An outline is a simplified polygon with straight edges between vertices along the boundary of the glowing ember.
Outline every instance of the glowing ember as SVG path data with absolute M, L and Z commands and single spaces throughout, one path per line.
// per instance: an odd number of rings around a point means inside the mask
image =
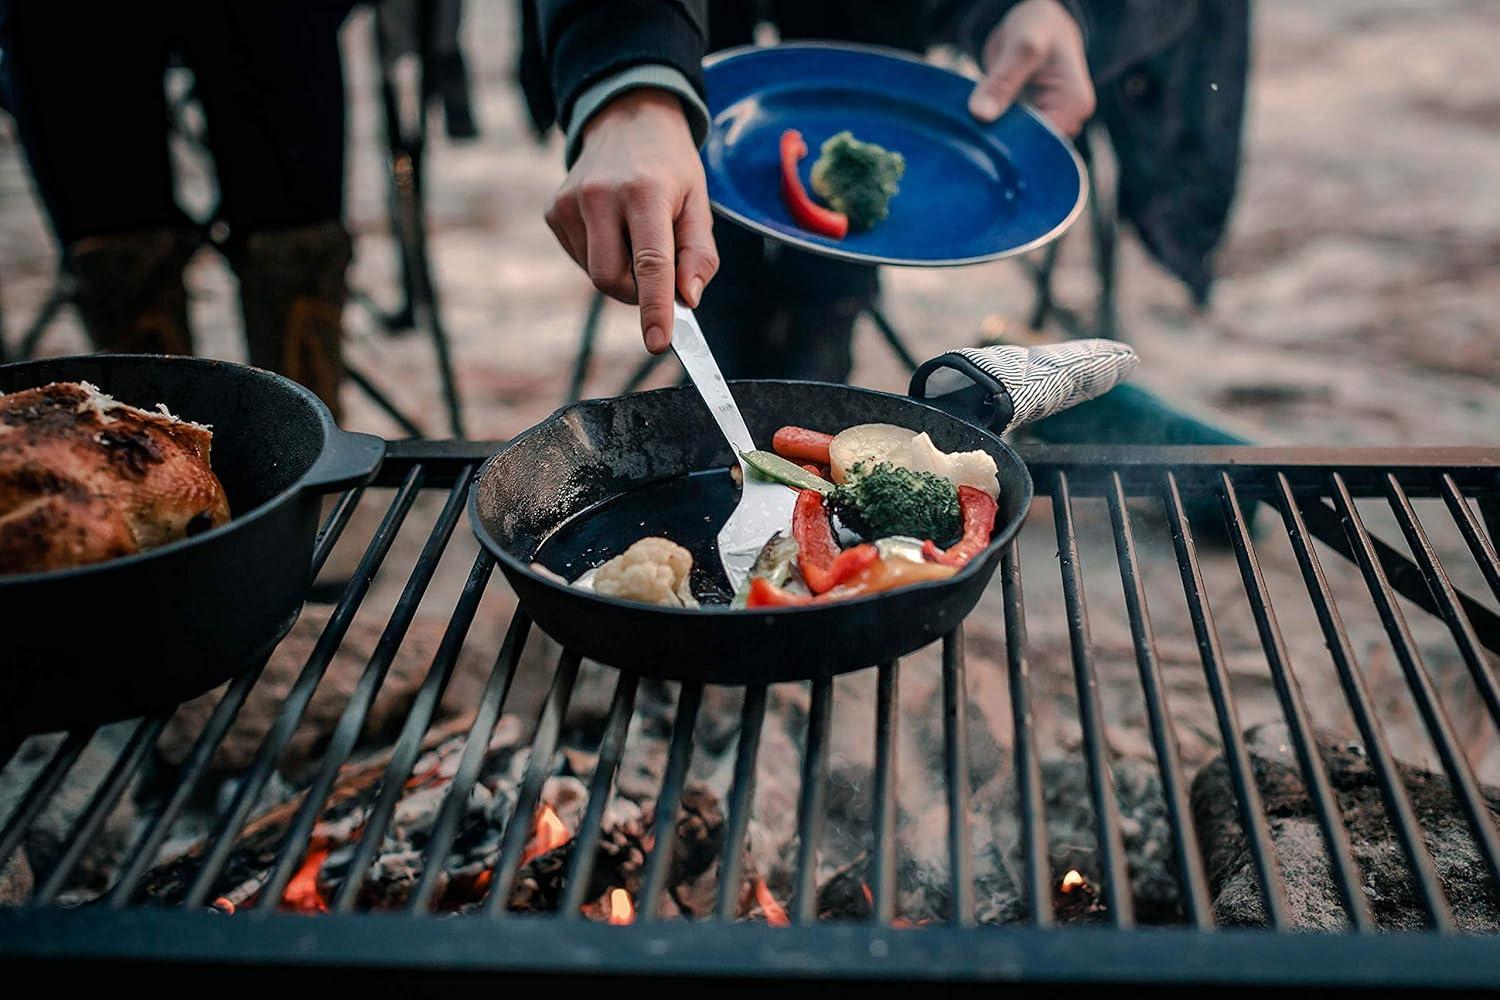
M 236 911 L 236 906 L 232 900 L 223 896 L 219 896 L 212 902 L 211 907 L 218 912 L 228 915 L 233 915 Z
M 768 925 L 780 927 L 789 926 L 790 922 L 785 911 L 777 901 L 762 878 L 757 877 L 753 884 L 753 888 L 756 901 Z
M 289 882 L 282 898 L 281 909 L 302 913 L 326 913 L 327 906 L 317 887 L 317 876 L 329 852 L 327 847 L 314 847 L 309 850 L 297 872 Z
M 629 892 L 622 888 L 613 888 L 608 895 L 609 910 L 607 920 L 608 924 L 620 926 L 632 924 L 634 917 L 634 909 Z
M 1079 887 L 1086 885 L 1086 881 L 1083 875 L 1075 870 L 1069 870 L 1062 879 L 1060 887 L 1060 891 L 1065 894 L 1070 892 Z
M 534 821 L 532 835 L 522 854 L 521 864 L 527 864 L 532 860 L 567 843 L 573 837 L 566 826 L 550 805 L 544 804 L 538 812 Z

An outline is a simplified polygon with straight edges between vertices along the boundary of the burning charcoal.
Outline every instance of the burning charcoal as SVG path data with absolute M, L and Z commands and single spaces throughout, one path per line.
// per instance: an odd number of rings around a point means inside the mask
M 722 852 L 724 816 L 717 795 L 704 784 L 693 783 L 684 788 L 681 800 L 681 809 L 676 827 L 677 841 L 673 851 L 670 881 L 673 885 L 691 881 L 703 873 L 716 861 Z
M 1256 779 L 1264 800 L 1272 840 L 1288 892 L 1292 926 L 1320 930 L 1346 930 L 1347 920 L 1332 878 L 1316 816 L 1300 776 L 1288 732 L 1283 725 L 1267 725 L 1245 733 Z M 1381 930 L 1416 931 L 1424 927 L 1423 911 L 1410 879 L 1404 855 L 1386 813 L 1376 777 L 1361 744 L 1320 733 L 1318 745 L 1351 842 L 1354 860 L 1363 877 L 1362 887 Z M 1490 934 L 1500 928 L 1500 909 L 1489 890 L 1485 863 L 1473 843 L 1462 812 L 1445 776 L 1398 761 L 1395 767 L 1418 816 L 1458 930 Z M 1267 923 L 1253 863 L 1240 827 L 1228 770 L 1221 757 L 1203 769 L 1193 781 L 1191 799 L 1196 828 L 1205 853 L 1216 920 L 1230 926 L 1258 926 Z M 1481 791 L 1493 819 L 1500 820 L 1500 789 L 1484 785 Z
M 1075 924 L 1102 923 L 1105 917 L 1106 907 L 1100 898 L 1097 884 L 1075 869 L 1069 869 L 1055 884 L 1053 895 L 1054 916 L 1059 924 Z
M 581 822 L 587 802 L 587 788 L 582 781 L 570 776 L 555 776 L 547 780 L 542 789 L 540 800 L 553 808 L 568 829 L 576 830 Z
M 873 899 L 868 882 L 868 859 L 863 856 L 838 871 L 823 883 L 818 892 L 818 914 L 820 919 L 857 920 L 867 920 L 873 912 Z

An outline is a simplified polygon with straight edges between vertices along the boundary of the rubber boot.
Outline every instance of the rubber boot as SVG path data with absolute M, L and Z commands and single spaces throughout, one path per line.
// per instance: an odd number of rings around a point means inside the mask
M 281 373 L 310 389 L 326 403 L 337 421 L 342 417 L 338 394 L 345 375 L 342 354 L 343 312 L 347 294 L 346 272 L 352 256 L 352 240 L 342 224 L 336 220 L 303 227 L 257 232 L 247 238 L 237 264 L 250 363 Z
M 183 278 L 184 266 L 198 244 L 193 234 L 168 227 L 133 233 L 85 238 L 67 247 L 68 266 L 75 283 L 73 300 L 95 349 L 110 352 L 189 355 L 193 350 L 187 311 L 187 297 Z

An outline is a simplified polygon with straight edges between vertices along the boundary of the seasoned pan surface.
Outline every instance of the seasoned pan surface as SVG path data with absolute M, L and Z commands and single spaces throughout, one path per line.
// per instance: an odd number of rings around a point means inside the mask
M 723 683 L 754 683 L 806 678 L 858 669 L 911 652 L 949 631 L 972 609 L 994 571 L 1002 548 L 1018 529 L 1032 498 L 1032 483 L 1023 462 L 997 436 L 908 397 L 820 383 L 763 381 L 732 383 L 735 396 L 755 440 L 767 445 L 776 428 L 791 423 L 832 432 L 860 423 L 885 422 L 927 432 L 944 451 L 983 449 L 996 458 L 1002 495 L 991 546 L 950 579 L 828 605 L 770 610 L 670 609 L 610 598 L 563 585 L 531 568 L 535 561 L 570 580 L 646 535 L 663 534 L 694 552 L 696 589 L 701 595 L 719 585 L 712 544 L 738 497 L 727 472 L 733 457 L 700 398 L 692 388 L 667 389 L 569 405 L 516 439 L 482 466 L 470 500 L 470 518 L 479 540 L 497 559 L 532 619 L 557 641 L 600 662 L 652 676 Z

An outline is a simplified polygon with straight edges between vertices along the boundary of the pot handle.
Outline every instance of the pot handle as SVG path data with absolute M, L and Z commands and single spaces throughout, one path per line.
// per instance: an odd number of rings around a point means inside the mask
M 378 436 L 334 428 L 327 439 L 322 453 L 304 478 L 302 485 L 304 490 L 320 493 L 331 493 L 366 484 L 374 478 L 382 463 L 386 450 L 386 442 Z
M 931 359 L 917 368 L 909 386 L 909 395 L 997 433 L 1041 419 L 1101 395 L 1127 378 L 1140 361 L 1129 345 L 1105 339 L 1082 339 L 1029 347 L 1011 345 L 958 349 Z

